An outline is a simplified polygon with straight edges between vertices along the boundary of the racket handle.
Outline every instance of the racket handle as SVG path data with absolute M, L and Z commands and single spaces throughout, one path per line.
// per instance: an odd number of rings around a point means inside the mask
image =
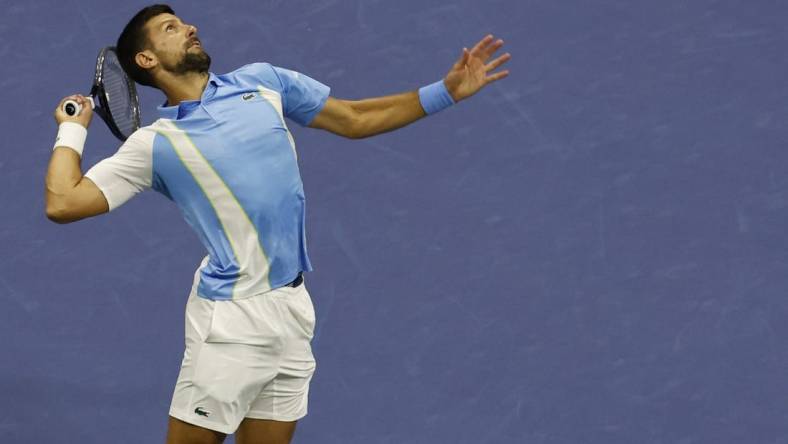
M 82 107 L 77 101 L 73 100 L 67 100 L 63 106 L 63 111 L 68 115 L 72 117 L 81 113 Z M 88 99 L 91 105 L 91 109 L 96 107 L 92 97 L 88 95 Z

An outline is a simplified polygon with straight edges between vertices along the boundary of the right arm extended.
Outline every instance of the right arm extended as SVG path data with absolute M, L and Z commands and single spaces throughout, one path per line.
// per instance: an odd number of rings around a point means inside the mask
M 73 149 L 65 146 L 57 146 L 54 150 L 49 164 L 46 179 L 46 214 L 49 219 L 57 223 L 67 223 L 108 212 L 109 208 L 108 202 L 102 192 L 90 179 L 83 177 L 81 169 L 81 155 Z M 87 100 L 82 96 L 77 95 L 64 98 L 55 111 L 55 118 L 59 126 L 62 122 L 72 122 L 77 123 L 87 128 L 92 117 L 92 110 Z M 70 98 L 79 101 L 82 106 L 82 111 L 78 116 L 70 117 L 62 111 L 63 102 Z

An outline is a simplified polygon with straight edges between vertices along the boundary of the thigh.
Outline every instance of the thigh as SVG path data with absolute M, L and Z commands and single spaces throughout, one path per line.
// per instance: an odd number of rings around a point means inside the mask
M 220 444 L 225 440 L 226 435 L 215 431 L 187 423 L 173 417 L 169 417 L 168 430 L 167 435 L 166 444 Z
M 183 366 L 176 385 L 170 410 L 170 416 L 192 424 L 227 434 L 233 433 L 249 411 L 251 406 L 263 389 L 276 375 L 276 355 L 264 347 L 229 343 L 206 343 L 202 343 L 190 366 Z
M 278 312 L 263 298 L 257 301 L 251 299 L 239 301 L 212 301 L 193 296 L 187 304 L 186 333 L 186 349 L 179 376 L 175 388 L 169 413 L 173 417 L 184 422 L 226 434 L 234 432 L 263 388 L 275 377 L 281 348 L 281 341 L 269 323 Z
M 282 349 L 275 377 L 264 387 L 257 398 L 251 405 L 246 417 L 248 418 L 286 422 L 295 421 L 307 415 L 309 385 L 316 368 L 315 358 L 312 352 L 310 342 L 312 338 L 315 324 L 315 316 L 310 297 L 303 284 L 297 288 L 278 291 L 275 296 L 281 312 Z
M 296 421 L 287 422 L 261 419 L 245 418 L 240 425 L 236 433 L 235 437 L 237 444 L 289 444 L 295 431 L 296 425 Z

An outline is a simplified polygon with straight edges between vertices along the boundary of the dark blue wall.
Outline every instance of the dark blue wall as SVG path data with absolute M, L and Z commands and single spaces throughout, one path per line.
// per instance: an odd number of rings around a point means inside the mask
M 173 3 L 179 15 L 196 25 L 219 73 L 259 60 L 298 70 L 331 85 L 336 98 L 360 98 L 409 90 L 441 78 L 462 49 L 490 31 L 505 38 L 513 75 L 463 104 L 400 131 L 362 141 L 350 141 L 293 125 L 308 199 L 308 245 L 316 270 L 307 277 L 319 319 L 314 348 L 318 361 L 308 417 L 301 421 L 294 443 L 786 443 L 788 272 L 788 156 L 787 5 L 776 1 L 582 0 L 247 1 Z M 183 348 L 183 310 L 192 274 L 205 252 L 175 207 L 156 193 L 145 193 L 111 214 L 61 227 L 44 218 L 44 175 L 56 129 L 51 112 L 63 96 L 88 90 L 97 49 L 114 42 L 122 26 L 144 2 L 44 1 L 5 3 L 0 22 L 0 103 L 4 104 L 0 169 L 0 338 L 0 442 L 163 443 L 168 407 Z M 97 117 L 92 124 L 83 164 L 85 170 L 119 146 Z M 150 124 L 162 96 L 142 88 L 143 119 Z

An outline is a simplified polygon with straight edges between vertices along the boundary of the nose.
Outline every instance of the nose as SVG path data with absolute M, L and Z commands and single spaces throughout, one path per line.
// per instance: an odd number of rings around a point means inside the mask
M 188 25 L 188 30 L 187 35 L 190 37 L 195 36 L 197 32 L 197 27 L 193 25 Z

